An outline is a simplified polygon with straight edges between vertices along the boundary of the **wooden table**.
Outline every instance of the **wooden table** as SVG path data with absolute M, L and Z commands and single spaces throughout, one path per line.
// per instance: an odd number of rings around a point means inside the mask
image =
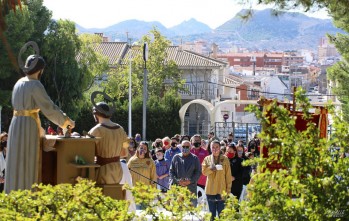
M 100 166 L 94 162 L 95 156 L 95 143 L 100 138 L 94 138 L 76 137 L 66 138 L 53 135 L 45 135 L 48 142 L 54 143 L 52 150 L 48 152 L 42 151 L 42 171 L 41 180 L 43 184 L 49 184 L 54 185 L 62 183 L 68 183 L 75 184 L 77 176 L 86 177 L 92 180 L 95 180 L 95 168 Z M 87 165 L 80 165 L 75 163 L 75 158 L 77 155 L 82 157 L 85 161 Z

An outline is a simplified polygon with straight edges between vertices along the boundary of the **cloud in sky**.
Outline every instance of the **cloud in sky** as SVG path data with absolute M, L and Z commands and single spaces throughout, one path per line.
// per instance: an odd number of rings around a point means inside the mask
M 169 28 L 189 19 L 194 18 L 208 25 L 212 28 L 216 28 L 235 16 L 244 6 L 238 4 L 236 0 L 221 0 L 217 1 L 207 0 L 131 0 L 124 1 L 106 0 L 101 1 L 93 0 L 44 0 L 44 4 L 48 9 L 52 11 L 54 19 L 68 19 L 73 21 L 86 28 L 103 28 L 125 20 L 134 19 L 146 21 L 158 21 Z M 312 15 L 316 17 L 325 17 L 325 13 L 322 12 Z M 267 8 L 267 6 L 254 6 L 253 9 L 262 9 Z

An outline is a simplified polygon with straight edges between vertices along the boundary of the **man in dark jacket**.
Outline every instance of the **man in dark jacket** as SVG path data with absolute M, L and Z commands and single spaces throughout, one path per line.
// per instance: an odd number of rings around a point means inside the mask
M 189 141 L 182 141 L 182 153 L 176 154 L 173 158 L 171 163 L 170 172 L 170 181 L 171 185 L 179 185 L 183 187 L 187 187 L 191 193 L 195 194 L 195 199 L 191 201 L 195 207 L 197 204 L 196 194 L 197 190 L 197 183 L 200 176 L 202 172 L 201 169 L 201 165 L 198 157 L 191 153 L 190 152 L 190 148 L 191 146 Z

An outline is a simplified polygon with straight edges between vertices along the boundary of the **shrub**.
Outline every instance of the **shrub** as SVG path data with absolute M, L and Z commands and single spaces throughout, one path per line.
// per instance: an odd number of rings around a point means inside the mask
M 0 215 L 1 213 L 0 220 L 74 220 L 118 220 L 123 221 L 132 220 L 134 214 L 128 212 L 128 203 L 125 201 L 117 201 L 103 195 L 101 189 L 95 187 L 93 182 L 86 180 L 80 179 L 76 185 L 66 184 L 60 184 L 55 186 L 38 184 L 32 185 L 35 191 L 25 190 L 12 191 L 7 195 L 3 193 L 0 196 Z
M 254 112 L 264 126 L 263 130 L 260 135 L 262 148 L 268 148 L 269 157 L 249 160 L 245 164 L 259 163 L 258 173 L 252 177 L 251 182 L 248 186 L 248 199 L 239 204 L 235 197 L 226 196 L 226 205 L 219 220 L 349 220 L 349 158 L 341 158 L 342 153 L 348 151 L 349 143 L 349 125 L 345 124 L 330 108 L 334 121 L 334 134 L 331 135 L 331 139 L 323 139 L 319 137 L 318 129 L 314 125 L 309 123 L 307 130 L 300 132 L 295 129 L 295 121 L 286 108 L 278 106 L 276 101 L 266 108 L 271 111 L 277 122 L 267 127 L 269 120 L 267 114 L 254 105 L 248 109 Z M 191 205 L 190 192 L 185 188 L 173 186 L 165 195 L 158 190 L 146 185 L 136 184 L 131 190 L 135 198 L 136 203 L 142 205 L 145 209 L 141 216 L 136 218 L 134 213 L 128 213 L 128 203 L 124 201 L 119 201 L 103 196 L 100 189 L 95 187 L 91 181 L 81 180 L 74 186 L 67 184 L 53 186 L 34 185 L 35 192 L 26 190 L 13 191 L 8 195 L 0 194 L 0 220 L 133 220 L 131 219 L 142 220 L 149 216 L 154 220 L 181 220 L 187 215 L 191 215 L 200 220 L 210 220 L 210 213 L 202 213 L 202 206 L 196 208 Z M 297 104 L 304 112 L 304 117 L 309 118 L 308 112 L 311 107 L 303 92 L 296 92 Z M 267 163 L 275 160 L 285 166 L 283 169 L 273 171 L 265 170 Z M 333 152 L 333 147 L 339 148 L 339 152 Z
M 137 218 L 141 220 L 147 216 L 152 218 L 152 220 L 167 221 L 172 221 L 174 220 L 179 221 L 183 220 L 185 216 L 190 216 L 195 220 L 200 220 L 202 221 L 210 219 L 210 213 L 202 212 L 203 206 L 201 205 L 194 207 L 191 201 L 194 197 L 188 189 L 178 186 L 171 186 L 171 189 L 165 194 L 161 193 L 160 190 L 154 188 L 150 186 L 139 183 L 135 183 L 137 184 L 132 188 L 127 187 L 125 188 L 130 189 L 135 199 L 136 204 L 140 205 L 145 209 L 141 217 Z
M 347 124 L 343 124 L 340 117 L 333 112 L 333 108 L 329 107 L 332 115 L 335 120 L 335 131 L 332 139 L 324 139 L 319 137 L 319 132 L 315 125 L 309 122 L 306 131 L 296 131 L 295 126 L 295 120 L 287 109 L 274 102 L 265 109 L 271 111 L 272 115 L 277 121 L 270 126 L 267 113 L 259 110 L 257 106 L 249 107 L 249 110 L 254 112 L 264 126 L 260 135 L 262 148 L 268 148 L 269 157 L 257 159 L 253 162 L 247 162 L 247 164 L 259 162 L 259 170 L 248 186 L 249 194 L 248 200 L 240 203 L 239 210 L 242 220 L 349 220 L 349 158 L 333 157 L 332 148 L 335 145 L 340 148 L 339 155 L 348 149 L 349 128 Z M 297 105 L 304 113 L 303 118 L 309 119 L 309 110 L 311 106 L 303 92 L 299 90 L 296 94 Z M 283 169 L 272 171 L 266 170 L 266 165 L 275 160 L 283 165 Z M 226 214 L 235 209 L 233 205 L 226 205 Z

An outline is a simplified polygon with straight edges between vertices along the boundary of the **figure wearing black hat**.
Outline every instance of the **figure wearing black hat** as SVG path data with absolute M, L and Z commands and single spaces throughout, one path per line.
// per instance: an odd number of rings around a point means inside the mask
M 119 184 L 123 174 L 122 168 L 120 162 L 120 157 L 126 157 L 128 153 L 129 140 L 125 131 L 119 124 L 112 122 L 110 118 L 115 111 L 115 103 L 111 106 L 104 102 L 95 103 L 94 100 L 96 95 L 99 94 L 104 95 L 104 98 L 111 101 L 111 98 L 103 92 L 93 92 L 91 96 L 91 100 L 94 106 L 92 111 L 97 125 L 90 130 L 88 134 L 102 138 L 96 142 L 96 150 L 97 164 L 102 166 L 97 170 L 96 179 L 96 184 Z
M 41 168 L 39 164 L 40 154 L 40 137 L 42 129 L 39 114 L 40 110 L 49 120 L 63 128 L 70 126 L 72 129 L 76 124 L 62 112 L 59 107 L 54 104 L 46 92 L 44 87 L 39 80 L 43 72 L 45 66 L 45 62 L 43 58 L 37 55 L 30 55 L 27 59 L 24 67 L 21 67 L 26 76 L 18 80 L 14 87 L 12 95 L 12 104 L 14 112 L 8 135 L 8 148 L 5 183 L 5 192 L 8 193 L 12 190 L 25 189 L 30 189 L 33 184 L 39 182 L 39 172 Z

